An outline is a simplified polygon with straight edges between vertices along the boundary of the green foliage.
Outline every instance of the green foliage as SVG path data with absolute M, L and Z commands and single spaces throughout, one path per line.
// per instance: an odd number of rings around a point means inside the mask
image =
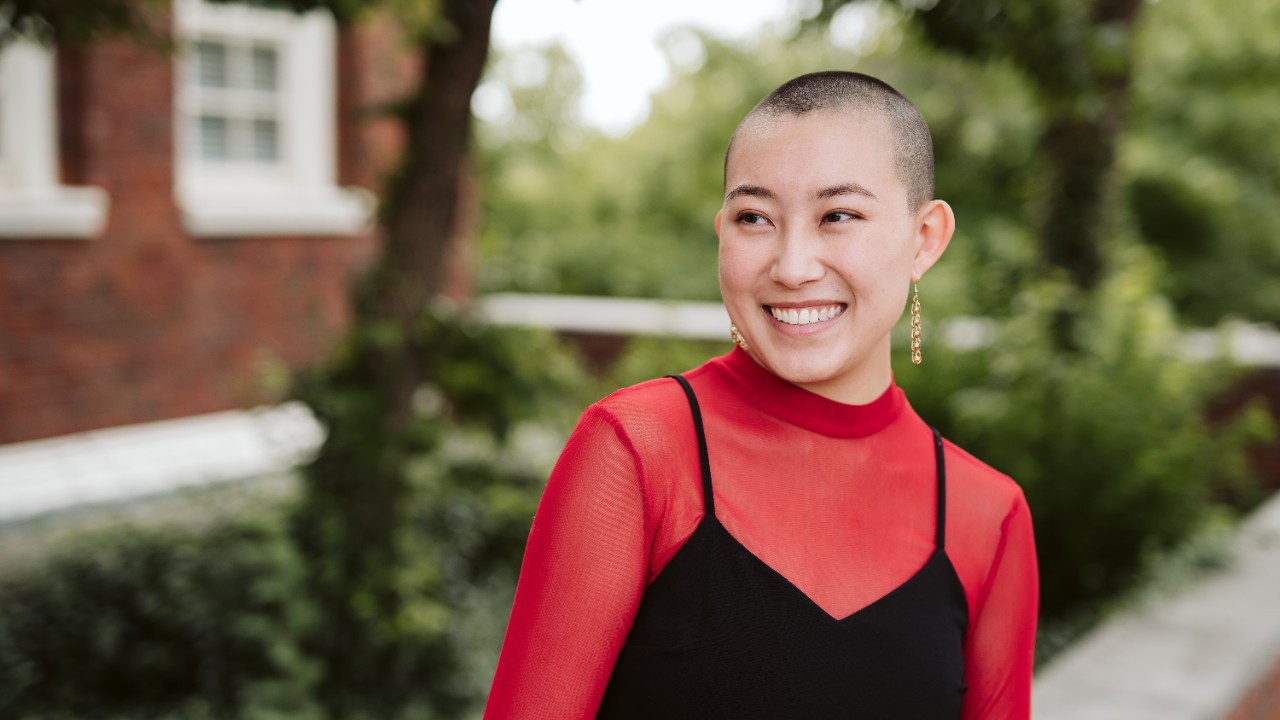
M 159 3 L 146 3 L 133 0 L 104 0 L 88 3 L 65 0 L 2 0 L 0 4 L 0 47 L 19 38 L 32 38 L 45 42 L 86 42 L 103 36 L 126 35 L 153 44 L 164 44 L 163 35 L 156 26 L 154 11 Z
M 1141 4 L 1103 0 L 1082 3 L 1075 0 L 991 0 L 985 3 L 938 3 L 925 8 L 915 1 L 905 0 L 897 4 L 917 13 L 916 17 L 931 45 L 972 58 L 1006 60 L 1016 65 L 1050 104 L 1073 105 L 1072 112 L 1087 113 L 1100 109 L 1088 107 L 1104 102 L 1107 89 L 1101 81 L 1127 72 L 1127 22 Z M 828 14 L 836 7 L 867 0 L 824 0 Z
M 1135 82 L 1134 124 L 1122 160 L 1129 203 L 1145 242 L 1158 249 L 1170 272 L 1162 285 L 1181 311 L 1194 322 L 1209 324 L 1232 315 L 1274 322 L 1280 319 L 1280 285 L 1273 280 L 1280 271 L 1280 149 L 1274 141 L 1275 128 L 1280 125 L 1280 101 L 1273 79 L 1280 74 L 1280 4 L 1258 0 L 1241 2 L 1166 0 L 1151 5 L 1139 39 L 1138 71 Z
M 497 58 L 486 81 L 490 89 L 511 98 L 513 112 L 480 127 L 485 209 L 481 235 L 480 285 L 483 289 L 687 299 L 717 299 L 715 217 L 721 204 L 723 152 L 735 125 L 758 99 L 792 74 L 793 68 L 852 63 L 852 54 L 826 44 L 790 45 L 780 38 L 766 38 L 753 47 L 736 46 L 703 33 L 685 30 L 674 32 L 668 42 L 675 81 L 652 98 L 650 120 L 626 137 L 614 138 L 575 126 L 571 108 L 581 84 L 564 51 L 554 47 Z M 530 64 L 547 67 L 545 85 L 521 74 Z
M 1015 316 L 1001 327 L 996 344 L 985 350 L 957 355 L 931 342 L 925 367 L 900 370 L 898 377 L 918 411 L 960 445 L 1017 480 L 1026 493 L 1033 514 L 1041 569 L 1041 614 L 1048 628 L 1096 611 L 1101 603 L 1131 585 L 1151 559 L 1192 536 L 1211 517 L 1216 500 L 1256 485 L 1244 457 L 1245 448 L 1271 437 L 1271 423 L 1262 411 L 1249 412 L 1224 428 L 1209 428 L 1202 416 L 1203 407 L 1232 379 L 1228 366 L 1197 366 L 1177 359 L 1176 328 L 1168 305 L 1153 293 L 1155 265 L 1134 252 L 1091 298 L 1078 298 L 1066 287 L 1047 283 L 1030 286 L 1019 298 Z M 1082 309 L 1078 341 L 1085 352 L 1069 355 L 1053 352 L 1049 323 L 1056 308 L 1072 302 Z
M 702 364 L 709 358 L 723 354 L 731 349 L 727 333 L 723 341 L 705 341 L 660 337 L 638 337 L 631 339 L 624 353 L 609 369 L 600 382 L 600 397 L 616 389 L 630 386 L 653 378 L 685 372 Z
M 936 138 L 939 192 L 951 202 L 962 222 L 947 261 L 929 276 L 930 297 L 945 297 L 951 313 L 991 313 L 1005 309 L 1032 265 L 1036 253 L 1028 209 L 1033 189 L 1033 156 L 1042 120 L 1030 91 L 1006 65 L 980 64 L 940 55 L 921 44 L 912 27 L 890 17 L 859 51 L 837 46 L 818 33 L 795 42 L 767 36 L 748 44 L 733 44 L 687 29 L 671 34 L 673 82 L 653 96 L 648 120 L 624 137 L 601 136 L 578 125 L 572 110 L 581 82 L 576 70 L 560 48 L 530 49 L 494 61 L 485 91 L 507 96 L 512 107 L 479 127 L 485 203 L 478 272 L 482 289 L 717 300 L 716 240 L 711 223 L 721 204 L 723 155 L 729 135 L 752 105 L 775 86 L 798 73 L 830 67 L 859 69 L 885 78 L 915 99 L 928 117 Z M 544 73 L 529 73 L 529 66 L 545 68 Z
M 671 173 L 674 167 L 638 148 L 572 126 L 570 107 L 581 83 L 562 50 L 554 48 L 497 59 L 489 85 L 509 95 L 516 107 L 515 119 L 506 127 L 482 126 L 480 131 L 485 203 L 480 242 L 484 260 L 478 268 L 481 288 L 605 295 L 703 298 L 715 296 L 715 242 L 710 219 L 719 203 L 708 206 L 707 199 L 717 197 L 715 186 L 703 187 L 700 193 L 678 197 L 668 187 L 681 181 Z M 546 86 L 528 87 L 514 69 L 542 64 L 550 68 Z M 695 227 L 688 219 L 700 211 L 703 219 Z M 673 249 L 673 254 L 654 252 L 656 246 Z M 681 170 L 695 165 L 680 163 Z
M 306 494 L 295 518 L 298 540 L 309 561 L 308 589 L 325 620 L 304 646 L 323 663 L 320 698 L 334 716 L 409 717 L 455 716 L 483 693 L 479 678 L 488 677 L 497 643 L 493 622 L 477 622 L 474 611 L 508 603 L 524 541 L 542 484 L 564 434 L 527 422 L 534 415 L 553 426 L 558 402 L 579 406 L 570 389 L 581 385 L 576 365 L 546 333 L 490 327 L 441 307 L 410 329 L 368 324 L 357 329 L 335 364 L 305 379 L 299 391 L 331 433 L 317 460 L 305 469 Z M 400 344 L 420 367 L 422 382 L 413 391 L 411 418 L 387 418 L 383 362 L 386 348 Z M 486 650 L 477 652 L 468 637 L 486 637 Z
M 173 523 L 157 527 L 125 526 L 74 538 L 38 562 L 7 569 L 0 577 L 0 716 L 8 718 L 87 717 L 318 717 L 313 697 L 318 666 L 302 652 L 300 640 L 316 623 L 315 609 L 302 589 L 303 564 L 288 538 L 283 512 L 273 508 L 185 527 Z
M 89 3 L 78 0 L 0 0 L 0 47 L 19 38 L 30 38 L 48 43 L 75 44 L 91 42 L 115 36 L 124 36 L 154 47 L 171 47 L 171 39 L 162 21 L 168 0 L 95 0 Z M 330 10 L 339 21 L 350 20 L 368 8 L 369 3 L 364 0 L 209 0 L 219 4 L 240 4 L 293 11 L 300 13 L 318 9 Z M 402 13 L 402 17 L 411 28 L 431 28 L 436 26 L 436 1 L 420 0 L 409 10 L 407 0 L 383 0 L 394 10 Z

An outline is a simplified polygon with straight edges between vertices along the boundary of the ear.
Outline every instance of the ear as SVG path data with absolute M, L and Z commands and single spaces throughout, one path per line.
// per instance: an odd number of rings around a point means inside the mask
M 913 262 L 913 280 L 917 280 L 925 274 L 941 256 L 951 241 L 955 226 L 955 218 L 951 208 L 945 201 L 934 199 L 922 206 L 916 217 L 916 250 Z
M 721 227 L 723 212 L 723 208 L 717 212 L 714 219 L 714 228 L 718 239 L 721 233 Z

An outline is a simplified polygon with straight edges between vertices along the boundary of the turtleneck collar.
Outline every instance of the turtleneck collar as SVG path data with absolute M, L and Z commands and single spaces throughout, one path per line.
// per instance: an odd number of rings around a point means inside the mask
M 865 405 L 852 405 L 835 401 L 799 387 L 778 377 L 761 366 L 743 350 L 735 347 L 731 353 L 711 361 L 710 366 L 716 369 L 737 393 L 763 412 L 799 427 L 831 437 L 858 438 L 876 434 L 898 419 L 906 406 L 905 396 L 893 381 L 878 398 Z

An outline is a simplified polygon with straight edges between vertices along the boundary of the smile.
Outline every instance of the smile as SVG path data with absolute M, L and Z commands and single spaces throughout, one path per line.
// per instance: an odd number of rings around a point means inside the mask
M 769 306 L 765 306 L 766 310 L 778 321 L 788 325 L 807 325 L 826 321 L 839 316 L 848 306 L 844 304 L 833 304 L 821 306 L 801 308 L 781 308 Z

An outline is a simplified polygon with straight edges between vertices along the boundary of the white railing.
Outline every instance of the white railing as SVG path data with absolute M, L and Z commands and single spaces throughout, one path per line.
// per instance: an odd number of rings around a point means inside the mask
M 475 304 L 481 315 L 496 324 L 541 327 L 563 332 L 615 335 L 649 335 L 711 340 L 727 340 L 729 319 L 722 303 L 563 295 L 500 293 L 482 297 Z M 1270 325 L 1233 322 L 1216 329 L 1198 329 L 1185 332 L 1180 348 L 1185 358 L 1200 361 L 1229 356 L 1238 364 L 1253 367 L 1280 367 L 1280 333 Z M 990 319 L 977 317 L 955 317 L 939 321 L 936 332 L 947 345 L 962 350 L 984 347 L 995 341 L 997 324 Z
M 72 434 L 65 436 L 0 446 L 0 523 L 88 505 L 122 502 L 167 493 L 181 488 L 260 478 L 289 471 L 318 448 L 325 433 L 307 407 L 294 401 L 272 408 L 223 412 Z

